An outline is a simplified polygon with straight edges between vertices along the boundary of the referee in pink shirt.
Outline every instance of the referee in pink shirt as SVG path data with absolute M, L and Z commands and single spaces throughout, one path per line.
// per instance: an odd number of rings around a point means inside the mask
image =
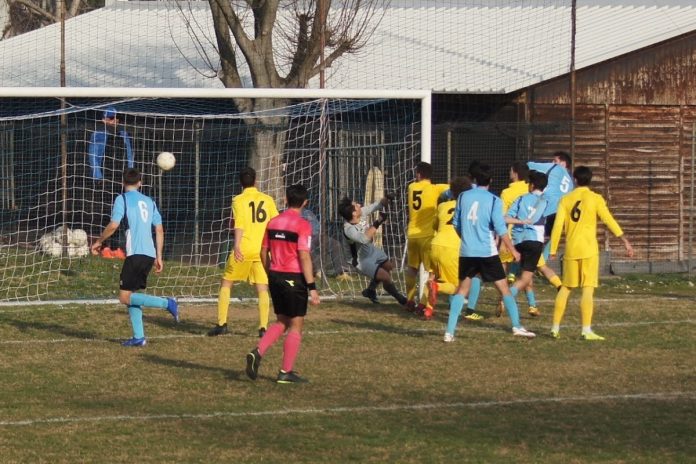
M 304 186 L 296 184 L 287 188 L 286 193 L 288 209 L 268 222 L 261 249 L 261 259 L 268 274 L 270 292 L 277 320 L 274 324 L 270 326 L 255 348 L 246 355 L 246 374 L 254 381 L 257 377 L 261 360 L 267 350 L 285 333 L 282 367 L 277 376 L 277 383 L 308 383 L 292 369 L 300 348 L 304 318 L 306 314 L 308 295 L 314 305 L 320 304 L 314 276 L 310 252 L 312 231 L 310 223 L 301 217 L 301 210 L 307 203 L 308 192 Z

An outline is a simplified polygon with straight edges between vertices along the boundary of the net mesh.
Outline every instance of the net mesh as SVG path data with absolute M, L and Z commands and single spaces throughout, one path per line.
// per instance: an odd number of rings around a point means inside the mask
M 420 100 L 312 100 L 257 114 L 236 114 L 229 100 L 159 99 L 89 100 L 5 99 L 0 116 L 0 273 L 0 300 L 92 299 L 115 296 L 121 263 L 117 260 L 88 255 L 88 246 L 108 223 L 114 198 L 122 191 L 122 169 L 132 165 L 143 172 L 142 192 L 154 198 L 162 214 L 165 231 L 165 271 L 149 277 L 148 290 L 155 294 L 203 298 L 217 296 L 222 269 L 233 246 L 230 227 L 231 199 L 242 190 L 238 181 L 238 170 L 247 165 L 258 166 L 257 185 L 275 198 L 279 211 L 283 208 L 284 187 L 298 182 L 310 189 L 308 216 L 313 225 L 313 259 L 323 293 L 353 297 L 367 282 L 350 265 L 350 258 L 342 233 L 342 221 L 335 208 L 343 195 L 365 203 L 382 197 L 385 189 L 398 193 L 380 238 L 381 247 L 400 265 L 404 251 L 406 212 L 403 193 L 412 176 L 412 168 L 420 158 Z M 163 173 L 155 163 L 157 155 L 166 150 L 176 156 L 176 167 Z M 124 249 L 125 237 L 120 231 L 105 244 L 112 250 Z

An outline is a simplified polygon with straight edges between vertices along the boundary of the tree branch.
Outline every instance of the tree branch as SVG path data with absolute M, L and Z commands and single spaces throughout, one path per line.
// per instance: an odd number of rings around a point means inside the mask
M 46 10 L 40 7 L 29 0 L 13 0 L 13 3 L 22 5 L 26 7 L 38 15 L 48 20 L 53 23 L 60 21 L 60 19 Z

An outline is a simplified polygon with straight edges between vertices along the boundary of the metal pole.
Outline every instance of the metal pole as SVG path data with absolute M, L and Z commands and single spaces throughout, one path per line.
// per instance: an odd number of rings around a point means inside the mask
M 199 209 L 200 199 L 200 127 L 198 121 L 194 125 L 195 162 L 195 175 L 194 208 L 194 253 L 196 257 L 196 264 L 200 265 L 200 252 L 199 223 L 199 219 L 200 213 Z
M 571 116 L 570 139 L 570 151 L 571 159 L 575 160 L 575 133 L 576 111 L 576 80 L 575 63 L 576 41 L 576 20 L 577 0 L 572 0 L 571 15 L 571 39 L 570 74 L 570 100 Z
M 652 274 L 652 269 L 653 269 L 651 257 L 651 236 L 652 232 L 651 228 L 652 220 L 652 201 L 653 181 L 653 177 L 652 160 L 649 160 L 649 164 L 648 166 L 649 170 L 648 175 L 648 201 L 647 210 L 648 214 L 647 229 L 647 252 L 648 266 L 649 274 Z
M 449 128 L 447 131 L 447 181 L 451 180 L 453 176 L 452 173 L 452 132 Z
M 67 106 L 65 98 L 61 98 L 60 134 L 61 154 L 61 161 L 62 217 L 62 256 L 68 256 L 68 197 L 67 174 L 67 117 L 65 110 Z M 65 45 L 65 2 L 60 0 L 60 85 L 62 87 L 66 87 Z
M 688 240 L 689 244 L 688 251 L 688 277 L 691 278 L 692 274 L 692 263 L 693 241 L 694 217 L 694 211 L 695 179 L 694 179 L 696 159 L 696 122 L 694 122 L 692 126 L 691 147 L 691 165 L 690 178 L 691 182 L 690 189 L 690 203 L 689 226 L 689 236 Z

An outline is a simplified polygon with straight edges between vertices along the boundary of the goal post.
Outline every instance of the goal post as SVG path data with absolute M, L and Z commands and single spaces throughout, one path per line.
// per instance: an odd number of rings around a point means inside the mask
M 224 263 L 233 246 L 229 220 L 231 199 L 242 191 L 236 175 L 243 166 L 251 165 L 257 169 L 257 185 L 275 198 L 280 210 L 285 186 L 300 182 L 310 190 L 309 217 L 316 233 L 314 259 L 323 295 L 357 296 L 368 281 L 347 264 L 341 221 L 336 208 L 339 198 L 346 195 L 360 202 L 379 199 L 388 190 L 398 194 L 382 232 L 381 245 L 398 266 L 395 275 L 403 286 L 402 268 L 407 220 L 406 187 L 413 179 L 413 168 L 418 161 L 430 161 L 431 125 L 431 91 L 300 89 L 177 89 L 153 88 L 4 88 L 0 89 L 0 261 L 0 302 L 69 300 L 92 301 L 116 296 L 120 262 L 106 258 L 87 256 L 85 247 L 109 221 L 111 206 L 121 187 L 120 173 L 125 166 L 135 166 L 143 172 L 143 192 L 153 197 L 161 210 L 165 228 L 165 272 L 150 276 L 147 288 L 155 294 L 203 300 L 215 299 Z M 246 114 L 235 109 L 238 99 L 263 99 L 290 102 Z M 163 173 L 155 164 L 156 155 L 166 150 L 175 154 L 176 168 Z M 112 126 L 105 118 L 110 111 L 116 114 L 117 124 Z M 111 248 L 118 248 L 123 238 L 115 235 Z

